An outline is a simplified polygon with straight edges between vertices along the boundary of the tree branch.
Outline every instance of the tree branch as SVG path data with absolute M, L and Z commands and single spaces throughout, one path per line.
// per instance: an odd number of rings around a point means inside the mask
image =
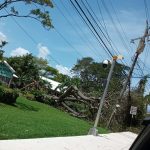
M 42 3 L 42 2 L 30 0 L 31 1 L 23 0 L 6 0 L 1 4 L 0 5 L 0 10 L 4 9 L 5 7 L 11 4 L 18 2 L 25 2 L 23 3 L 32 2 L 29 4 L 34 3 L 39 5 L 43 5 L 48 6 L 52 8 L 53 8 L 53 5 L 51 1 L 47 2 L 49 1 L 46 2 L 46 1 Z
M 13 3 L 18 2 L 22 2 L 20 1 L 24 2 L 24 0 L 16 0 L 12 1 L 14 0 L 8 0 L 10 1 L 6 0 L 1 4 L 0 5 L 0 10 L 4 9 L 4 8 Z
M 12 17 L 15 16 L 13 17 L 25 18 L 29 18 L 34 19 L 39 22 L 41 22 L 38 18 L 28 15 L 22 15 L 10 14 L 6 14 L 8 15 L 4 15 L 0 16 L 0 18 Z

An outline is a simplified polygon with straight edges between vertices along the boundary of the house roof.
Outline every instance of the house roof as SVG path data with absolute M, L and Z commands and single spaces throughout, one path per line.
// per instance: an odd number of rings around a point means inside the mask
M 0 63 L 4 63 L 9 69 L 13 74 L 13 77 L 18 78 L 18 76 L 13 73 L 17 72 L 9 65 L 7 61 L 3 60 L 5 61 L 1 61 L 0 59 Z
M 12 73 L 15 73 L 15 70 L 9 65 L 7 61 L 3 60 L 5 61 L 0 61 L 0 64 L 2 62 L 3 63 L 9 68 Z
M 54 90 L 58 87 L 61 83 L 58 82 L 45 77 L 41 76 L 40 77 L 41 79 L 45 81 L 46 81 L 52 85 L 51 89 Z

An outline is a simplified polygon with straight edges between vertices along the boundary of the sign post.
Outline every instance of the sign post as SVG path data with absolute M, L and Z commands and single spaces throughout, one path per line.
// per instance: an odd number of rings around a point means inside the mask
M 132 120 L 135 114 L 136 116 L 137 112 L 137 107 L 133 106 L 131 106 L 130 111 L 130 113 L 132 116 L 130 124 L 130 128 L 131 128 L 132 122 Z

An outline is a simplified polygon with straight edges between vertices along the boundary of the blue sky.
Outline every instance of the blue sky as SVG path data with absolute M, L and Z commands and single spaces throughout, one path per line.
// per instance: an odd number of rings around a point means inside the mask
M 73 8 L 69 0 L 53 0 L 55 8 L 49 9 L 51 16 L 52 22 L 55 29 L 47 30 L 42 27 L 40 23 L 33 21 L 35 20 L 27 19 L 15 18 L 17 24 L 11 17 L 9 18 L 0 19 L 0 38 L 8 40 L 8 44 L 5 48 L 5 55 L 8 56 L 20 55 L 29 52 L 36 56 L 42 57 L 48 59 L 50 65 L 57 68 L 63 73 L 70 74 L 69 71 L 73 66 L 76 63 L 77 59 L 88 56 L 93 57 L 97 61 L 102 61 L 105 59 L 110 59 L 104 50 L 98 43 L 89 30 L 87 26 L 83 23 L 81 19 Z M 102 23 L 102 19 L 97 2 L 98 1 L 105 21 L 108 33 L 112 40 L 117 50 L 121 54 L 124 56 L 124 62 L 129 65 L 131 64 L 131 59 L 134 54 L 137 44 L 131 44 L 130 41 L 133 38 L 139 37 L 143 34 L 145 27 L 146 15 L 144 7 L 144 0 L 111 0 L 117 14 L 117 17 L 111 5 L 110 0 L 105 0 L 105 3 L 110 13 L 113 18 L 114 24 L 113 24 L 105 9 L 102 4 L 101 0 L 87 0 L 93 10 L 97 16 L 100 22 Z M 149 45 L 147 45 L 145 51 L 140 55 L 141 60 L 145 63 L 144 72 L 146 75 L 149 70 L 148 68 L 150 64 L 149 53 L 148 51 Z M 125 47 L 117 33 L 114 25 L 116 26 L 125 40 L 127 47 Z M 15 6 L 26 13 L 27 7 L 21 4 Z M 139 79 L 133 79 L 133 83 L 136 85 Z M 122 26 L 127 38 L 125 38 L 122 30 L 120 24 Z M 147 0 L 148 8 L 150 7 L 150 1 Z M 140 73 L 135 70 L 136 75 Z M 140 64 L 142 69 L 144 64 Z M 117 18 L 118 16 L 120 22 L 118 22 Z M 149 87 L 147 84 L 147 92 Z M 80 0 L 77 1 L 81 4 Z M 115 52 L 111 49 L 112 53 Z

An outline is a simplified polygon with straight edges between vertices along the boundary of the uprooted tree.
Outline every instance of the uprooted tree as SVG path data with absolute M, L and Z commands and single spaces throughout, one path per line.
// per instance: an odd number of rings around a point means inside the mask
M 53 8 L 53 2 L 52 4 L 51 0 L 1 0 L 0 5 L 0 11 L 1 13 L 0 18 L 4 18 L 12 16 L 16 17 L 29 18 L 33 19 L 41 23 L 45 28 L 49 29 L 53 27 L 49 13 L 48 9 L 46 10 L 45 8 Z M 21 9 L 22 7 L 26 7 L 25 9 Z
M 83 117 L 89 120 L 94 120 L 98 109 L 103 91 L 105 87 L 106 80 L 110 67 L 106 68 L 102 68 L 102 63 L 95 62 L 92 58 L 83 58 L 82 60 L 78 60 L 77 64 L 73 67 L 74 74 L 75 76 L 71 78 L 67 76 L 61 74 L 54 68 L 49 66 L 46 60 L 36 58 L 31 55 L 25 55 L 27 56 L 9 58 L 8 61 L 16 70 L 17 74 L 20 78 L 19 80 L 25 85 L 20 88 L 32 94 L 36 97 L 38 101 L 43 102 L 66 111 L 77 117 Z M 122 101 L 121 108 L 116 114 L 110 126 L 116 126 L 118 131 L 118 125 L 122 125 L 127 124 L 127 119 L 129 119 L 129 110 L 131 105 L 136 105 L 140 108 L 136 120 L 140 121 L 144 113 L 143 95 L 147 79 L 145 76 L 139 83 L 138 88 L 132 89 L 130 93 L 131 93 L 131 97 L 128 97 L 128 88 L 126 91 Z M 117 99 L 119 95 L 123 85 L 125 77 L 125 74 L 129 67 L 117 63 L 114 70 L 108 91 L 106 96 L 105 101 L 100 120 L 104 124 L 106 124 L 109 118 L 111 113 L 114 106 L 116 106 Z M 53 75 L 53 80 L 57 81 L 63 83 L 55 89 L 52 90 L 51 86 L 46 83 L 42 84 L 39 75 L 49 78 Z M 37 78 L 35 78 L 35 73 L 36 75 Z M 33 93 L 31 92 L 33 88 Z

